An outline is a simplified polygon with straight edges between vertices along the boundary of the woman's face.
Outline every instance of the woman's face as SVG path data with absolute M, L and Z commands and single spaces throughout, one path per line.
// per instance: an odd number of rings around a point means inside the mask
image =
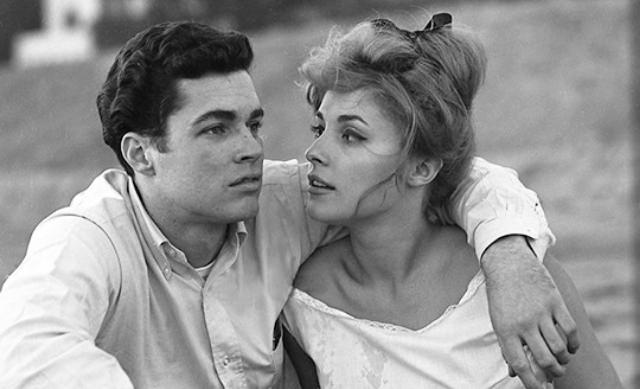
M 313 167 L 309 174 L 309 191 L 308 212 L 314 219 L 329 223 L 347 225 L 356 220 L 362 220 L 389 210 L 400 197 L 400 186 L 394 174 L 403 160 L 401 150 L 401 139 L 397 127 L 379 106 L 369 91 L 361 89 L 350 93 L 327 92 L 313 120 L 312 129 L 316 138 L 306 152 L 306 158 L 312 163 Z

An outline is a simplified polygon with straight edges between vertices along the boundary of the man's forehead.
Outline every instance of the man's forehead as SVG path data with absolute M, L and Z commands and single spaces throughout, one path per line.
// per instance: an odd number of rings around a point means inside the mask
M 198 78 L 184 78 L 177 81 L 178 90 L 184 94 L 184 97 L 195 97 L 203 94 L 211 98 L 218 98 L 222 99 L 229 98 L 258 98 L 256 90 L 250 75 L 245 70 L 228 73 L 211 73 Z
M 231 110 L 240 105 L 244 105 L 259 106 L 260 104 L 251 76 L 245 71 L 236 71 L 236 72 L 221 74 L 216 73 L 208 74 L 196 79 L 179 79 L 177 82 L 177 87 L 180 94 L 187 104 L 190 102 L 206 102 L 219 106 L 216 108 Z

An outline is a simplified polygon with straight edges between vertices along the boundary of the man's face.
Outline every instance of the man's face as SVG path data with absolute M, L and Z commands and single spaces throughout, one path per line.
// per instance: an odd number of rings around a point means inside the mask
M 168 118 L 166 136 L 167 151 L 159 152 L 155 147 L 150 150 L 154 155 L 153 195 L 161 207 L 165 207 L 169 213 L 185 222 L 206 223 L 229 223 L 254 217 L 258 209 L 258 199 L 261 186 L 263 147 L 258 131 L 262 123 L 263 112 L 250 76 L 245 70 L 231 73 L 207 75 L 197 79 L 182 79 L 177 81 L 177 89 L 180 97 L 178 107 Z

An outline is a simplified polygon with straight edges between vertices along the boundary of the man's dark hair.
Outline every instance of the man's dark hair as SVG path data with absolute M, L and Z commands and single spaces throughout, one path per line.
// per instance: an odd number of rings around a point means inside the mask
M 177 79 L 195 79 L 210 73 L 228 73 L 240 70 L 248 70 L 252 62 L 253 54 L 248 38 L 244 35 L 236 32 L 221 32 L 207 25 L 191 22 L 168 22 L 155 25 L 139 33 L 128 41 L 118 53 L 97 98 L 97 105 L 103 129 L 103 139 L 115 152 L 120 162 L 129 175 L 133 175 L 133 170 L 123 158 L 120 144 L 123 136 L 129 132 L 150 136 L 161 151 L 166 150 L 166 122 L 169 115 L 177 109 L 180 103 L 176 83 Z

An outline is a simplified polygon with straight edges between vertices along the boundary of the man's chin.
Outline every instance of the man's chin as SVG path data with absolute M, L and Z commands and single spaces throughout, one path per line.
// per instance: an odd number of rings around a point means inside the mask
M 228 203 L 223 214 L 218 213 L 216 219 L 217 217 L 218 222 L 231 223 L 248 220 L 256 217 L 259 207 L 259 203 L 257 197 L 255 198 L 245 198 L 241 201 L 237 201 L 233 203 Z
M 255 209 L 250 210 L 246 212 L 247 213 L 243 216 L 242 220 L 245 220 L 255 218 L 258 212 L 258 206 L 256 206 Z
M 239 220 L 245 220 L 255 218 L 258 212 L 259 208 L 258 201 L 256 201 L 249 204 L 244 205 L 241 209 L 238 210 L 238 214 Z

